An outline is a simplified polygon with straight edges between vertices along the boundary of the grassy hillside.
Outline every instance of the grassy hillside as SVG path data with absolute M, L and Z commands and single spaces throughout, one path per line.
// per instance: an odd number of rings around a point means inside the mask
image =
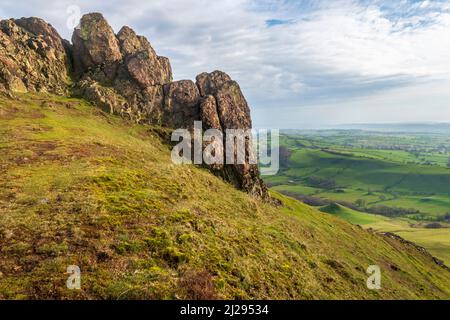
M 316 150 L 301 149 L 294 152 L 291 159 L 292 169 L 286 171 L 287 176 L 302 177 L 307 172 L 320 177 L 334 177 L 338 184 L 344 186 L 351 186 L 355 188 L 373 189 L 382 191 L 413 192 L 428 194 L 430 193 L 443 194 L 448 194 L 450 182 L 450 170 L 437 166 L 436 167 L 413 165 L 406 165 L 398 163 L 376 159 L 370 159 L 350 154 L 338 154 L 331 152 Z
M 106 115 L 82 101 L 44 95 L 22 95 L 15 99 L 0 98 L 0 299 L 25 298 L 153 299 L 206 298 L 245 299 L 396 299 L 450 298 L 450 272 L 436 265 L 430 257 L 421 253 L 414 247 L 367 231 L 293 200 L 274 193 L 284 204 L 281 208 L 262 203 L 236 190 L 204 169 L 192 166 L 176 166 L 171 163 L 169 147 L 161 143 L 154 128 L 129 124 L 118 118 Z M 366 288 L 366 267 L 375 264 L 382 268 L 382 291 L 371 291 Z M 65 287 L 68 265 L 79 265 L 82 273 L 82 290 L 70 291 Z
M 442 260 L 448 265 L 450 265 L 450 229 L 447 224 L 443 224 L 443 228 L 435 229 L 426 228 L 426 223 L 420 224 L 410 219 L 388 218 L 383 216 L 370 214 L 353 210 L 338 204 L 331 204 L 321 208 L 320 210 L 338 217 L 347 221 L 353 224 L 360 225 L 367 229 L 372 229 L 378 232 L 389 232 L 394 233 L 409 241 L 411 241 L 424 247 L 432 254 Z
M 282 144 L 294 148 L 304 148 L 313 147 L 334 150 L 372 159 L 385 160 L 402 164 L 434 165 L 446 168 L 450 157 L 450 136 L 448 132 L 435 133 L 418 131 L 400 132 L 383 132 L 352 130 L 327 130 L 325 131 L 299 131 L 295 133 L 285 134 L 281 137 Z

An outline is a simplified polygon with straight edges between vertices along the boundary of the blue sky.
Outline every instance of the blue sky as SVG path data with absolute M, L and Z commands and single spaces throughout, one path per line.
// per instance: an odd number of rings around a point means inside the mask
M 43 17 L 55 26 L 63 36 L 70 39 L 71 31 L 66 25 L 70 15 L 66 10 L 72 5 L 78 6 L 82 13 L 97 11 L 102 12 L 117 32 L 122 25 L 129 25 L 139 33 L 148 37 L 158 54 L 171 58 L 175 79 L 194 79 L 198 73 L 219 69 L 227 72 L 239 82 L 251 106 L 255 127 L 288 128 L 306 128 L 328 126 L 341 123 L 380 122 L 450 121 L 450 1 L 398 0 L 394 1 L 374 0 L 337 0 L 332 1 L 310 0 L 235 0 L 213 1 L 202 0 L 102 1 L 18 1 L 2 0 L 0 7 L 0 18 L 31 16 Z

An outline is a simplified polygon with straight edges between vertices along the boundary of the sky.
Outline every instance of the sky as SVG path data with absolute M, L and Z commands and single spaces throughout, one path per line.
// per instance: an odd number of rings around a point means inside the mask
M 202 71 L 224 70 L 238 81 L 250 105 L 255 128 L 304 129 L 328 127 L 348 123 L 413 122 L 450 122 L 450 0 L 259 0 L 223 0 L 219 1 L 201 0 L 120 0 L 100 1 L 70 0 L 40 1 L 2 0 L 0 4 L 0 18 L 38 16 L 51 23 L 63 37 L 70 40 L 78 8 L 81 13 L 102 12 L 116 32 L 124 25 L 130 26 L 138 33 L 147 37 L 159 55 L 167 56 L 171 60 L 175 80 L 192 79 Z

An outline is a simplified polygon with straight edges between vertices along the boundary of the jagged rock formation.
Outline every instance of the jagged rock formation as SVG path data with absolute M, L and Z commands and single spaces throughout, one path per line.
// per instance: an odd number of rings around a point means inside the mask
M 200 96 L 199 90 L 194 82 L 190 80 L 183 80 L 181 81 L 173 82 L 164 86 L 164 97 L 165 95 L 164 109 L 166 117 L 164 123 L 169 126 L 176 128 L 191 127 L 196 120 L 200 120 L 199 108 Z
M 203 73 L 196 77 L 197 85 L 202 96 L 202 101 L 200 105 L 200 110 L 201 120 L 205 129 L 218 129 L 225 133 L 224 138 L 224 146 L 227 140 L 226 129 L 234 129 L 251 130 L 252 124 L 249 106 L 239 86 L 236 82 L 231 80 L 230 76 L 220 71 L 216 71 L 209 74 Z M 251 147 L 251 141 L 246 141 L 245 155 L 246 159 L 246 164 L 226 165 L 221 168 L 219 172 L 227 180 L 235 184 L 236 187 L 256 196 L 268 199 L 268 192 L 266 187 L 260 177 L 258 166 L 250 163 L 249 159 L 255 156 Z
M 227 138 L 225 133 L 227 129 L 236 129 L 249 130 L 252 126 L 249 106 L 238 84 L 225 73 L 218 71 L 198 75 L 195 82 L 188 80 L 172 82 L 172 70 L 168 58 L 158 56 L 146 38 L 138 35 L 130 28 L 125 26 L 116 34 L 101 14 L 91 13 L 82 17 L 79 28 L 74 31 L 71 45 L 60 37 L 48 23 L 36 18 L 0 21 L 0 89 L 19 92 L 34 91 L 46 91 L 58 94 L 66 94 L 69 90 L 70 74 L 75 84 L 72 88 L 75 94 L 82 96 L 107 112 L 120 115 L 138 123 L 150 123 L 175 128 L 192 128 L 195 121 L 203 121 L 203 130 L 218 129 L 224 133 L 224 144 Z M 252 155 L 250 137 L 246 142 L 246 163 L 241 165 L 215 165 L 210 168 L 241 189 L 257 197 L 268 199 L 268 190 L 260 178 L 257 165 L 248 163 Z
M 100 14 L 92 14 L 83 17 L 80 24 L 81 28 L 75 30 L 72 37 L 74 61 L 75 73 L 77 76 L 81 76 L 92 68 L 99 66 L 103 66 L 102 71 L 105 71 L 105 79 L 112 79 L 115 70 L 113 70 L 116 66 L 115 62 L 121 61 L 122 57 L 119 46 L 119 42 L 114 33 L 113 30 Z
M 172 82 L 172 74 L 170 64 L 167 58 L 157 56 L 155 52 L 146 38 L 135 34 L 133 30 L 128 27 L 123 27 L 116 36 L 112 29 L 101 14 L 95 13 L 83 16 L 80 23 L 80 28 L 75 30 L 72 38 L 73 46 L 73 57 L 75 72 L 75 76 L 79 82 L 79 94 L 99 105 L 105 110 L 128 117 L 134 121 L 142 123 L 151 123 L 162 124 L 165 117 L 164 106 L 164 97 L 163 86 Z
M 12 92 L 26 92 L 31 91 L 50 92 L 60 94 L 64 94 L 68 92 L 68 86 L 70 82 L 70 60 L 69 56 L 70 44 L 62 39 L 51 25 L 40 19 L 36 18 L 24 18 L 16 20 L 13 19 L 0 21 L 0 89 Z

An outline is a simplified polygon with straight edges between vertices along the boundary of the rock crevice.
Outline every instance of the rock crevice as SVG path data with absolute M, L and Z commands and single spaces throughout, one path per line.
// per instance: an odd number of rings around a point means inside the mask
M 12 92 L 25 92 L 32 91 L 49 92 L 59 94 L 67 94 L 69 91 L 71 66 L 70 51 L 70 44 L 62 39 L 51 25 L 40 19 L 36 18 L 24 18 L 16 20 L 12 19 L 0 21 L 0 89 Z

